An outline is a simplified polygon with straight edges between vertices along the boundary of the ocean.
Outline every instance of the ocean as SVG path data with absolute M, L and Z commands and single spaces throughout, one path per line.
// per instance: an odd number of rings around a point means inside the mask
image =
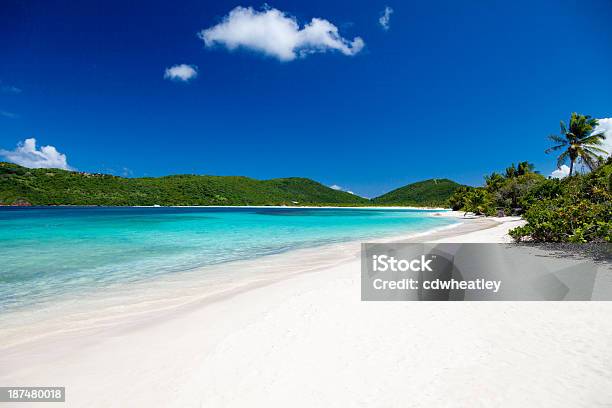
M 171 275 L 177 278 L 186 271 L 201 270 L 201 274 L 206 274 L 206 267 L 239 260 L 247 260 L 297 249 L 356 240 L 369 240 L 389 236 L 402 235 L 446 226 L 456 222 L 446 217 L 431 217 L 431 210 L 330 208 L 192 208 L 62 207 L 26 208 L 0 207 L 0 313 L 4 314 L 20 309 L 55 301 L 64 297 L 99 292 L 109 287 L 127 287 Z

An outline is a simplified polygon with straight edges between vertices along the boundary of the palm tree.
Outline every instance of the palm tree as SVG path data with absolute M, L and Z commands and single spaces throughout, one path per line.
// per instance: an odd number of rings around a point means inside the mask
M 518 163 L 517 171 L 517 175 L 519 175 L 519 176 L 531 173 L 535 173 L 535 165 L 526 161 Z
M 530 173 L 535 173 L 535 165 L 526 161 L 518 162 L 518 167 L 516 167 L 514 163 L 509 167 L 506 168 L 505 173 L 505 177 L 508 179 L 524 175 Z
M 496 172 L 494 172 L 490 174 L 492 175 L 485 176 L 485 182 L 486 188 L 490 191 L 497 191 L 505 181 L 506 179 L 500 174 Z
M 572 113 L 569 125 L 569 130 L 563 121 L 560 122 L 561 135 L 550 135 L 548 138 L 556 144 L 544 152 L 549 153 L 563 149 L 566 149 L 557 157 L 557 167 L 560 168 L 569 158 L 570 164 L 570 169 L 569 176 L 572 176 L 575 161 L 578 159 L 582 160 L 591 170 L 596 167 L 600 157 L 598 153 L 607 155 L 609 153 L 599 147 L 606 137 L 603 131 L 594 134 L 593 131 L 598 125 L 598 120 L 590 117 L 591 116 Z

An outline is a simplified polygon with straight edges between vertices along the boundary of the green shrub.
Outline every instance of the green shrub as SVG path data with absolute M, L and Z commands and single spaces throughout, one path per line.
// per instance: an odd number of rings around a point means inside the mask
M 506 213 L 523 212 L 524 208 L 522 207 L 523 199 L 533 188 L 546 180 L 543 176 L 535 173 L 527 173 L 508 178 L 502 183 L 501 183 L 496 191 L 492 191 L 495 206 L 499 208 L 504 208 Z
M 530 208 L 535 203 L 543 200 L 559 198 L 563 193 L 562 181 L 558 179 L 546 179 L 530 187 L 522 196 L 519 200 L 520 206 L 526 209 Z
M 515 228 L 509 234 L 518 241 L 528 239 L 539 242 L 612 242 L 612 194 L 609 184 L 609 178 L 612 173 L 612 165 L 607 164 L 588 174 L 575 176 L 561 180 L 547 180 L 532 187 L 522 200 L 527 209 L 523 217 L 527 222 L 526 226 Z
M 472 190 L 465 195 L 465 202 L 463 208 L 463 210 L 467 212 L 471 212 L 477 215 L 493 215 L 494 213 L 493 201 L 489 192 L 485 189 L 481 188 L 477 188 Z
M 518 241 L 528 237 L 535 242 L 582 242 L 601 241 L 612 242 L 612 207 L 609 205 L 593 203 L 587 200 L 582 200 L 572 203 L 566 199 L 545 200 L 535 203 L 524 215 L 524 219 L 528 222 L 525 226 L 516 228 L 510 231 L 510 235 Z
M 454 192 L 448 200 L 449 206 L 455 211 L 459 211 L 464 209 L 466 202 L 466 196 L 475 188 L 467 186 L 461 186 Z

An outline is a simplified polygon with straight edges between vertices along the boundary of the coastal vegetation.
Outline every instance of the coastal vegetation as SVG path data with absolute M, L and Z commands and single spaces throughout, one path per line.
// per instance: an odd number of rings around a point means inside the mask
M 599 166 L 590 173 L 566 178 L 562 180 L 554 179 L 546 180 L 534 186 L 523 195 L 522 202 L 525 207 L 523 217 L 528 223 L 524 226 L 511 230 L 510 235 L 519 241 L 526 238 L 534 241 L 549 242 L 595 242 L 599 241 L 612 242 L 612 159 L 609 158 L 606 163 Z
M 477 215 L 520 215 L 527 221 L 527 225 L 511 230 L 510 235 L 518 241 L 525 239 L 538 242 L 580 242 L 603 241 L 612 242 L 612 158 L 606 161 L 590 172 L 560 179 L 552 178 L 548 179 L 531 170 L 521 174 L 510 171 L 502 176 L 498 172 L 485 177 L 485 187 L 464 187 L 456 191 L 448 201 L 452 209 L 473 213 Z
M 527 225 L 510 230 L 510 235 L 518 241 L 525 240 L 540 242 L 586 242 L 599 241 L 612 242 L 612 159 L 608 158 L 591 172 L 561 179 L 546 178 L 530 170 L 521 174 L 510 171 L 503 176 L 495 172 L 485 178 L 485 187 L 464 187 L 456 191 L 449 200 L 450 206 L 455 210 L 469 212 L 479 215 L 520 215 L 527 221 Z
M 0 163 L 0 204 L 11 205 L 94 205 L 117 206 L 154 205 L 351 205 L 367 205 L 369 200 L 347 192 L 335 190 L 309 179 L 303 178 L 283 178 L 267 180 L 258 180 L 246 177 L 228 176 L 179 175 L 153 178 L 126 178 L 103 174 L 93 174 L 55 169 L 31 169 L 8 163 Z
M 449 199 L 449 205 L 454 209 L 481 215 L 520 215 L 527 221 L 526 225 L 513 229 L 509 234 L 518 241 L 527 240 L 537 242 L 612 242 L 612 157 L 600 147 L 605 137 L 603 132 L 594 132 L 599 122 L 587 116 L 573 113 L 568 127 L 561 121 L 561 136 L 549 136 L 557 144 L 546 152 L 563 150 L 557 161 L 559 169 L 566 162 L 570 163 L 569 176 L 562 179 L 544 177 L 535 171 L 532 164 L 524 162 L 508 167 L 503 174 L 495 172 L 485 177 L 484 187 L 461 187 Z M 584 164 L 589 171 L 585 173 L 574 172 L 575 165 L 578 161 Z
M 545 180 L 545 177 L 535 172 L 533 164 L 526 162 L 520 162 L 517 167 L 513 164 L 505 169 L 504 174 L 495 172 L 485 177 L 485 185 L 481 187 L 463 187 L 457 190 L 449 199 L 449 204 L 453 210 L 471 212 L 477 215 L 504 215 L 522 213 L 522 198 L 532 187 Z
M 410 184 L 394 190 L 371 200 L 373 204 L 380 205 L 424 206 L 431 207 L 447 207 L 449 199 L 457 189 L 465 187 L 449 179 L 431 179 Z
M 94 174 L 56 169 L 32 169 L 9 163 L 0 163 L 0 204 L 7 205 L 95 205 L 110 206 L 161 205 L 255 205 L 373 206 L 378 205 L 446 206 L 449 197 L 460 185 L 448 179 L 428 180 L 411 184 L 374 199 L 370 200 L 348 192 L 333 189 L 310 179 L 297 177 L 266 180 L 258 180 L 246 177 L 232 176 L 177 175 L 154 178 L 126 178 L 104 174 Z
M 606 136 L 604 131 L 594 132 L 598 124 L 598 120 L 586 115 L 581 115 L 574 112 L 571 116 L 568 128 L 562 120 L 560 123 L 561 135 L 550 135 L 549 139 L 554 142 L 554 146 L 546 150 L 546 154 L 556 151 L 562 151 L 557 160 L 557 167 L 561 167 L 566 161 L 570 161 L 569 176 L 572 177 L 575 161 L 579 159 L 591 170 L 597 167 L 600 158 L 608 155 L 608 152 L 601 148 L 602 143 Z

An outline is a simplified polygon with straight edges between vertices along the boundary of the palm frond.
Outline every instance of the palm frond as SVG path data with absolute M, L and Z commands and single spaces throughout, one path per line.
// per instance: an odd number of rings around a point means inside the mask
M 594 152 L 594 154 L 597 153 L 609 154 L 609 152 L 604 149 L 590 145 L 591 146 L 586 146 L 583 148 L 587 151 Z
M 567 144 L 568 142 L 566 138 L 558 135 L 552 134 L 547 137 L 550 139 L 550 140 L 556 143 L 563 144 Z
M 550 153 L 554 151 L 557 151 L 561 149 L 566 147 L 566 145 L 562 145 L 564 144 L 560 145 L 554 146 L 545 150 L 546 155 L 547 154 Z
M 599 132 L 601 133 L 594 134 L 587 136 L 579 141 L 583 144 L 591 144 L 598 145 L 602 143 L 606 138 L 605 132 Z
M 578 156 L 583 163 L 586 164 L 589 169 L 592 170 L 596 167 L 596 162 L 599 157 L 591 152 L 590 152 L 584 148 L 581 147 L 577 149 Z
M 598 120 L 595 118 L 591 118 L 591 117 L 587 115 L 586 118 L 586 124 L 592 128 L 592 129 L 596 128 L 599 124 Z
M 581 157 L 582 162 L 584 162 L 589 169 L 590 170 L 592 170 L 597 167 L 596 161 L 592 158 L 588 156 L 584 156 L 586 157 Z
M 569 157 L 569 151 L 565 150 L 562 154 L 558 156 L 557 161 L 557 168 L 561 168 L 561 167 L 566 161 Z

